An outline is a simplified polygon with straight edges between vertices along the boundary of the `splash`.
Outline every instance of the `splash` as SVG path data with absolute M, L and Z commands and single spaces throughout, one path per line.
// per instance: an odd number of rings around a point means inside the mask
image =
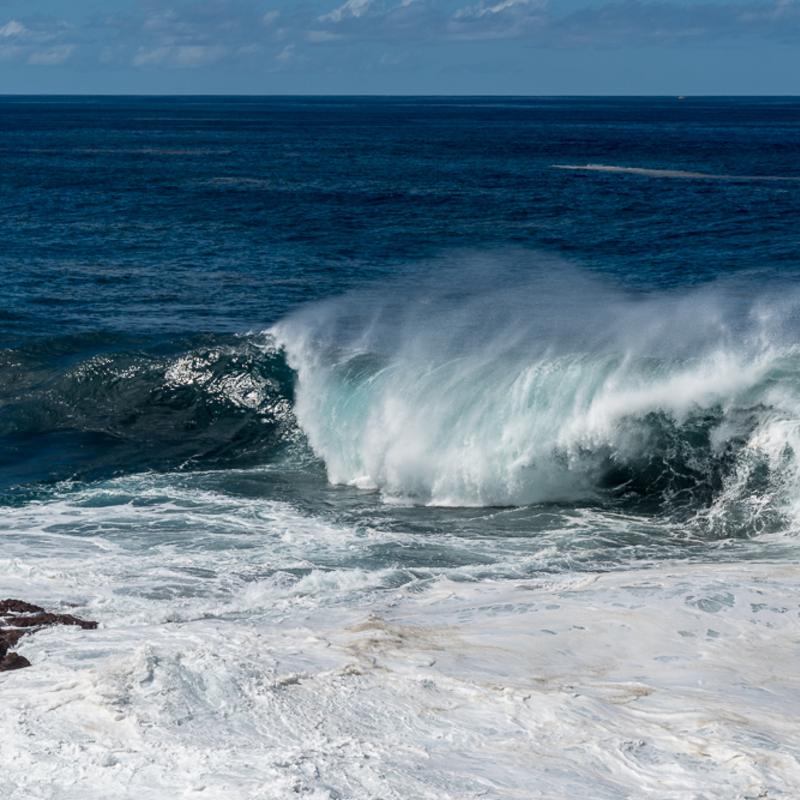
M 744 283 L 716 284 L 688 291 L 635 294 L 560 261 L 511 254 L 489 261 L 469 256 L 431 270 L 425 278 L 347 295 L 303 309 L 270 330 L 297 375 L 296 416 L 316 453 L 325 461 L 330 482 L 381 490 L 386 500 L 448 506 L 484 506 L 613 499 L 673 508 L 684 507 L 710 516 L 723 501 L 728 515 L 736 500 L 738 513 L 772 513 L 779 496 L 783 505 L 793 499 L 799 476 L 794 454 L 800 446 L 800 357 L 796 344 L 800 293 L 782 286 L 755 296 Z

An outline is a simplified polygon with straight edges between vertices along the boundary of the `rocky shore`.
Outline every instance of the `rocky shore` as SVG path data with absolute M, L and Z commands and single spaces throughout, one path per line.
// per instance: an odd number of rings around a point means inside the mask
M 69 614 L 50 613 L 40 606 L 14 599 L 0 600 L 0 672 L 9 671 L 31 666 L 28 659 L 11 650 L 23 636 L 34 633 L 42 628 L 57 625 L 68 625 L 77 626 L 83 629 L 97 629 L 97 622 L 84 620 Z

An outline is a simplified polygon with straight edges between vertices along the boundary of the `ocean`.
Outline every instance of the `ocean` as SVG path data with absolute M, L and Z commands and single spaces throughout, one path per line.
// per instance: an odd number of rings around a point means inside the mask
M 0 594 L 99 622 L 97 631 L 53 626 L 15 645 L 33 667 L 0 675 L 0 795 L 46 799 L 177 798 L 364 800 L 797 798 L 800 785 L 800 100 L 789 98 L 495 98 L 1 97 L 0 116 Z

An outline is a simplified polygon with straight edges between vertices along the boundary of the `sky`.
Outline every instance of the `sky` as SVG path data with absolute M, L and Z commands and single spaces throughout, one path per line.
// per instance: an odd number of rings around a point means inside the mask
M 478 94 L 519 95 L 600 94 L 800 94 L 800 0 L 366 0 L 0 0 L 0 94 Z

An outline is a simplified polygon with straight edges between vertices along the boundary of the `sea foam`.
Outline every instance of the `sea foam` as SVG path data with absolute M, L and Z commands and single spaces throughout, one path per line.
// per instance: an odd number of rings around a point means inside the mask
M 772 175 L 750 175 L 730 173 L 712 173 L 699 171 L 642 167 L 588 163 L 586 164 L 553 164 L 552 168 L 561 170 L 585 172 L 599 172 L 617 174 L 627 174 L 658 178 L 668 178 L 744 182 L 800 182 L 800 176 Z
M 448 541 L 439 535 L 424 559 L 418 549 L 411 569 L 384 561 L 384 568 L 363 568 L 358 560 L 391 547 L 410 556 L 428 537 L 336 524 L 263 499 L 228 496 L 203 487 L 213 476 L 150 475 L 55 490 L 51 499 L 6 510 L 0 521 L 5 546 L 0 561 L 6 591 L 33 596 L 55 606 L 68 601 L 102 623 L 96 632 L 50 629 L 19 643 L 36 667 L 0 679 L 0 737 L 6 762 L 0 778 L 3 797 L 51 800 L 149 796 L 160 800 L 187 793 L 235 800 L 419 798 L 441 800 L 588 797 L 616 800 L 649 793 L 668 800 L 783 795 L 800 781 L 800 740 L 795 722 L 800 706 L 796 661 L 797 566 L 792 561 L 747 558 L 751 542 L 709 557 L 585 570 L 557 569 L 552 544 L 571 535 L 566 521 L 537 537 Z M 582 524 L 596 545 L 603 526 L 625 524 L 593 513 Z M 539 555 L 540 569 L 523 575 L 520 564 Z M 464 552 L 485 560 L 494 547 L 494 564 L 468 564 Z

